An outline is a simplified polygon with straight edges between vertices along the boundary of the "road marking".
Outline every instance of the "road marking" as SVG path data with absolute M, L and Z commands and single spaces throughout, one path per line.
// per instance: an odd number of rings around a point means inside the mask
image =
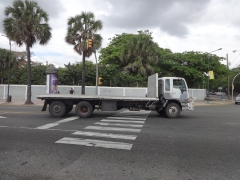
M 52 127 L 56 126 L 62 123 L 69 122 L 77 119 L 80 117 L 76 116 L 78 117 L 72 117 L 61 120 L 54 123 L 47 124 L 36 128 L 34 129 L 48 129 Z
M 7 117 L 0 116 L 0 118 L 5 118 Z
M 146 118 L 137 118 L 123 117 L 108 117 L 106 118 L 113 119 L 121 119 L 134 120 L 146 120 Z
M 105 122 L 116 122 L 129 123 L 136 123 L 143 124 L 146 122 L 144 121 L 134 121 L 120 120 L 113 120 L 103 119 L 100 121 Z
M 96 122 L 98 123 L 94 123 L 98 125 L 109 126 L 118 126 L 131 127 L 140 127 L 140 129 L 143 125 L 129 124 L 125 124 L 111 123 L 106 123 Z
M 108 131 L 122 131 L 135 132 L 139 132 L 142 130 L 140 129 L 123 128 L 120 128 L 108 127 L 94 126 L 89 126 L 84 129 L 101 130 L 105 131 L 103 130 Z
M 100 140 L 98 140 L 86 139 L 76 138 L 65 137 L 55 142 L 56 143 L 70 144 L 77 145 L 81 145 L 95 147 L 111 148 L 118 149 L 130 150 L 132 148 L 132 144 L 119 142 L 104 141 Z
M 87 132 L 81 131 L 77 131 L 71 134 L 76 135 L 88 136 L 97 137 L 104 137 L 109 138 L 124 139 L 131 140 L 135 140 L 137 136 L 136 135 L 132 135 L 118 134 L 105 133 L 95 132 Z
M 151 112 L 149 111 L 142 110 L 140 111 L 131 111 L 127 110 L 125 111 L 120 112 L 118 113 L 125 114 L 123 113 L 130 114 L 141 114 L 141 115 L 145 114 L 149 114 Z

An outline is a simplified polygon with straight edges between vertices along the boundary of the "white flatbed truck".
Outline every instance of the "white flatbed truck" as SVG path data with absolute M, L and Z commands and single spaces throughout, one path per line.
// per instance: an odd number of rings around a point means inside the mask
M 147 110 L 156 111 L 160 115 L 164 115 L 170 118 L 176 118 L 180 116 L 180 112 L 185 109 L 192 110 L 194 109 L 194 104 L 193 99 L 189 97 L 188 87 L 184 78 L 176 77 L 165 77 L 159 78 L 157 73 L 148 77 L 148 97 L 139 97 L 117 96 L 90 95 L 64 94 L 55 94 L 37 95 L 37 98 L 45 101 L 43 106 L 42 111 L 46 111 L 47 106 L 52 117 L 61 117 L 68 113 L 72 111 L 74 105 L 76 104 L 75 111 L 78 116 L 82 118 L 87 118 L 91 116 L 95 108 L 97 108 L 102 111 L 114 111 L 119 110 L 123 108 L 127 108 L 131 111 Z

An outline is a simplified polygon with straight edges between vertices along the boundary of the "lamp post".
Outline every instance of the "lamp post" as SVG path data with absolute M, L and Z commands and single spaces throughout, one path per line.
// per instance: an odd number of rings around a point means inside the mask
M 218 51 L 223 49 L 221 48 L 218 49 L 213 51 L 212 51 L 208 53 L 208 86 L 207 95 L 208 99 L 207 97 L 207 103 L 209 103 L 209 97 L 210 99 L 209 94 L 209 62 L 210 54 L 213 52 Z
M 9 38 L 10 52 L 9 62 L 9 66 L 8 79 L 8 86 L 7 97 L 7 101 L 5 101 L 9 103 L 10 101 L 9 93 L 10 85 L 10 68 L 11 54 L 11 41 Z M 2 34 L 2 36 L 8 37 L 7 36 Z

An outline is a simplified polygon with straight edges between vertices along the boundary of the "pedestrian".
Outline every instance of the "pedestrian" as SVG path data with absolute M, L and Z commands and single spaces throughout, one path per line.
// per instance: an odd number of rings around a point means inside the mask
M 74 91 L 71 87 L 70 92 L 71 95 L 72 93 L 73 95 Z
M 60 94 L 60 91 L 58 91 L 57 94 Z

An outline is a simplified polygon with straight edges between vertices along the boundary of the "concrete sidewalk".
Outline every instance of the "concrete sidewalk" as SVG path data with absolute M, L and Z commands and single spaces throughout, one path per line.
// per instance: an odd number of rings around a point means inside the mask
M 201 101 L 199 100 L 194 102 L 194 106 L 212 105 L 218 105 L 229 104 L 233 104 L 235 103 L 230 100 L 217 100 L 209 101 L 209 102 L 208 104 L 207 100 L 203 100 Z M 6 102 L 6 100 L 4 100 L 0 99 L 0 105 L 26 105 L 24 104 L 26 100 L 14 100 L 14 99 L 10 102 Z M 35 106 L 37 106 L 35 105 L 42 106 L 44 104 L 44 100 L 36 99 L 37 100 L 33 100 L 31 101 L 35 104 L 31 104 Z
M 42 106 L 44 104 L 44 100 L 36 99 L 38 100 L 32 100 L 33 104 L 25 104 L 26 100 L 13 100 L 10 102 L 6 102 L 6 100 L 4 100 L 0 99 L 0 105 L 24 105 L 28 106 L 26 105 L 33 106 L 31 105 L 37 106 L 35 105 Z

